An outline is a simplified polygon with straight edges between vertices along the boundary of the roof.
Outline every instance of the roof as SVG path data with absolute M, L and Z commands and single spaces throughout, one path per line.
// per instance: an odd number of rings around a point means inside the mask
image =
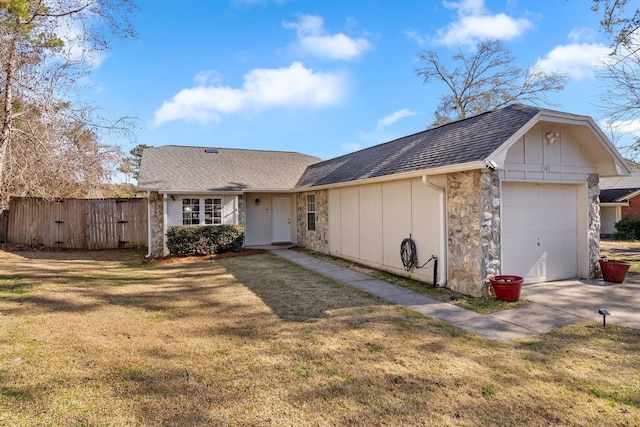
M 289 190 L 294 187 L 299 178 L 308 166 L 319 161 L 319 158 L 293 152 L 199 147 L 175 146 L 171 145 L 144 149 L 142 157 L 137 187 L 139 191 L 178 192 L 200 192 L 204 193 L 226 191 L 231 192 L 261 190 Z
M 539 108 L 518 104 L 514 104 L 504 108 L 485 113 L 401 138 L 382 144 L 312 165 L 305 171 L 296 187 L 305 187 L 325 185 L 448 166 L 483 160 L 492 153 L 540 112 Z
M 640 189 L 640 172 L 639 174 L 640 166 L 632 162 L 626 161 L 632 171 L 632 174 L 628 176 L 610 177 L 604 177 L 600 178 L 599 186 L 601 190 L 616 189 L 626 189 L 633 190 Z
M 624 188 L 622 189 L 609 189 L 601 190 L 600 195 L 600 203 L 618 203 L 625 202 L 634 197 L 637 196 L 640 191 L 640 188 Z

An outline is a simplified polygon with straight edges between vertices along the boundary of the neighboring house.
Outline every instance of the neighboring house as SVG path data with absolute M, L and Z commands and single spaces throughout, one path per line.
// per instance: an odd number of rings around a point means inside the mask
M 208 199 L 228 203 L 227 194 L 238 207 L 236 214 L 227 221 L 246 225 L 246 245 L 276 242 L 286 237 L 281 218 L 291 217 L 290 240 L 298 245 L 427 282 L 434 281 L 432 266 L 404 271 L 399 249 L 404 238 L 414 240 L 421 265 L 434 255 L 439 265 L 435 281 L 457 291 L 476 296 L 487 295 L 489 276 L 500 274 L 521 275 L 530 283 L 579 277 L 592 278 L 599 253 L 599 177 L 628 175 L 631 170 L 591 118 L 516 104 L 495 111 L 482 114 L 322 162 L 300 154 L 217 149 L 219 154 L 235 151 L 256 154 L 264 163 L 248 167 L 234 161 L 234 166 L 223 166 L 224 157 L 208 156 L 204 148 L 166 147 L 144 150 L 138 188 L 149 192 L 152 230 L 151 254 L 162 255 L 166 249 L 160 244 L 168 226 L 183 223 L 195 209 L 206 216 Z M 255 183 L 271 173 L 278 174 L 283 156 L 300 156 L 297 169 L 288 163 L 286 172 L 299 173 L 297 182 L 275 188 Z M 264 202 L 274 212 L 263 217 L 253 215 Z M 217 168 L 236 174 L 218 177 Z M 189 202 L 196 194 L 200 201 L 198 207 Z
M 640 185 L 640 176 L 636 172 L 637 165 L 631 164 L 630 166 L 634 172 L 631 176 L 604 178 L 600 179 L 601 236 L 610 236 L 616 233 L 616 223 L 625 218 L 640 218 Z

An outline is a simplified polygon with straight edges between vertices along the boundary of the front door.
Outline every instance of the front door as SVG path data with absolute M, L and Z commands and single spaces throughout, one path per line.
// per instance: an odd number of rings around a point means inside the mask
M 276 243 L 281 242 L 291 242 L 291 202 L 290 197 L 273 197 L 272 202 L 272 242 Z

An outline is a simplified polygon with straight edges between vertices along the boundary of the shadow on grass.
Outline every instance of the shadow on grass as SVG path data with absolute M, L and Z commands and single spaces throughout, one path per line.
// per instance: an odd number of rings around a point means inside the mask
M 227 259 L 218 261 L 221 265 L 241 283 L 252 291 L 282 320 L 298 322 L 311 322 L 327 317 L 327 313 L 334 310 L 375 305 L 390 305 L 383 300 L 299 266 L 272 254 L 266 254 L 257 256 Z

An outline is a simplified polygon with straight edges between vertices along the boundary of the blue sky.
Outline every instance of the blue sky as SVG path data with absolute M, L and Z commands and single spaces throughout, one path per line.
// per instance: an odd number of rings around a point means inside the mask
M 126 152 L 137 142 L 154 146 L 183 145 L 297 151 L 327 159 L 423 130 L 433 121 L 433 113 L 444 87 L 437 84 L 425 85 L 414 73 L 421 65 L 417 56 L 422 49 L 436 51 L 448 61 L 460 49 L 467 51 L 477 42 L 488 37 L 500 38 L 511 51 L 522 69 L 536 65 L 567 73 L 570 79 L 564 92 L 553 95 L 554 109 L 591 116 L 599 123 L 603 117 L 597 105 L 603 89 L 596 76 L 597 59 L 606 55 L 608 41 L 598 27 L 600 16 L 590 10 L 591 0 L 449 0 L 398 1 L 380 0 L 191 0 L 187 2 L 156 0 L 138 0 L 140 11 L 132 18 L 139 35 L 136 40 L 115 41 L 110 53 L 91 74 L 83 95 L 113 116 L 132 115 L 141 119 L 136 142 L 121 141 Z

